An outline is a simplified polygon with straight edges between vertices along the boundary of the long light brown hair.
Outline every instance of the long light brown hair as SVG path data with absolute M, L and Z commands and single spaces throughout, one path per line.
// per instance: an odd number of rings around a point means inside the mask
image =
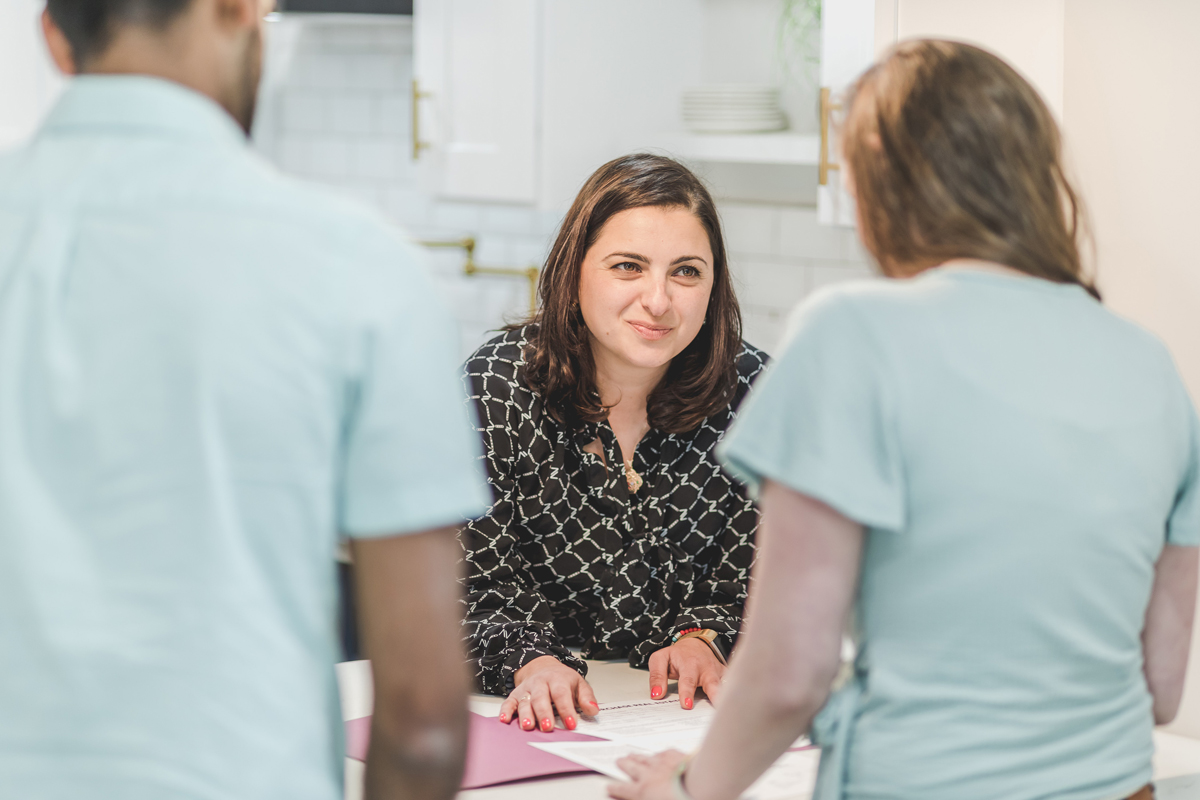
M 1099 300 L 1099 291 L 1083 271 L 1079 243 L 1083 214 L 1079 197 L 1064 172 L 1060 131 L 1051 113 L 1034 88 L 1003 60 L 973 45 L 936 40 L 918 40 L 902 43 L 861 77 L 854 88 L 842 137 L 842 151 L 856 195 L 862 241 L 887 275 L 908 275 L 957 257 L 991 261 L 1054 282 L 1079 284 Z
M 598 393 L 590 336 L 578 306 L 581 267 L 588 249 L 594 244 L 606 222 L 621 211 L 639 207 L 678 207 L 692 212 L 706 230 L 713 257 L 713 282 L 705 323 L 690 344 L 672 360 L 664 377 L 646 401 L 649 425 L 669 433 L 681 433 L 692 430 L 731 402 L 737 383 L 736 359 L 741 348 L 741 316 L 731 280 L 718 212 L 706 187 L 688 168 L 667 157 L 637 153 L 605 163 L 587 180 L 567 213 L 541 273 L 538 288 L 541 306 L 530 319 L 511 328 L 533 324 L 523 370 L 524 381 L 540 395 L 549 413 L 557 420 L 599 422 L 609 414 Z

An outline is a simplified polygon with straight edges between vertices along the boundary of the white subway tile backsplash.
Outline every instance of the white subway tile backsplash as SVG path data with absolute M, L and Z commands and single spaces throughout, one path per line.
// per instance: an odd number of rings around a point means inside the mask
M 373 96 L 366 92 L 339 92 L 333 94 L 329 102 L 330 114 L 329 129 L 332 133 L 346 135 L 365 135 L 371 133 L 373 120 Z
M 863 245 L 855 229 L 849 232 L 847 244 L 847 260 L 852 262 L 869 266 L 874 266 L 875 262 L 874 258 L 868 252 Z
M 721 204 L 719 211 L 723 222 L 727 252 L 748 255 L 772 255 L 775 251 L 775 234 L 779 218 L 779 211 L 776 207 L 756 205 Z
M 743 339 L 749 343 L 776 356 L 787 318 L 788 312 L 774 307 L 742 306 L 743 326 Z
M 464 234 L 475 234 L 479 233 L 482 214 L 480 206 L 474 204 L 450 202 L 439 202 L 434 205 L 430 220 L 432 225 L 438 228 L 457 230 Z
M 370 138 L 355 140 L 352 144 L 352 171 L 355 177 L 383 183 L 393 181 L 400 176 L 402 154 L 398 145 L 393 140 Z
M 336 190 L 345 195 L 377 209 L 381 208 L 381 193 L 377 185 L 371 183 L 354 181 L 347 181 L 335 186 Z
M 345 57 L 348 63 L 351 84 L 356 88 L 367 90 L 393 90 L 401 88 L 404 82 L 401 73 L 411 73 L 411 68 L 403 69 L 398 55 L 386 53 L 367 53 Z
M 329 136 L 313 137 L 308 146 L 309 163 L 307 174 L 326 180 L 337 180 L 345 177 L 349 173 L 350 159 L 350 143 L 345 139 Z
M 793 208 L 780 210 L 779 233 L 779 252 L 782 257 L 841 260 L 846 258 L 845 238 L 841 229 L 818 224 L 815 209 L 801 208 Z
M 373 132 L 382 135 L 392 135 L 396 137 L 402 137 L 406 147 L 410 147 L 411 135 L 411 110 L 409 98 L 405 95 L 386 93 L 377 93 L 375 104 L 375 113 L 373 121 Z
M 465 277 L 463 271 L 465 256 L 462 250 L 451 248 L 427 248 L 428 255 L 427 262 L 430 268 L 440 279 L 450 281 L 455 286 L 459 285 L 453 282 Z M 418 241 L 437 237 L 427 237 L 422 234 L 412 237 Z
M 815 265 L 808 268 L 810 279 L 810 290 L 814 290 L 839 283 L 855 280 L 874 279 L 879 277 L 875 270 L 868 265 L 849 263 L 827 264 Z
M 405 227 L 412 229 L 425 227 L 429 225 L 430 207 L 427 195 L 413 186 L 396 186 L 392 185 L 384 189 L 382 201 L 383 207 L 386 213 Z
M 283 91 L 280 100 L 281 125 L 287 132 L 321 132 L 327 124 L 328 113 L 325 103 L 326 95 L 322 92 L 309 89 L 288 89 Z
M 492 204 L 482 207 L 481 229 L 491 232 L 519 234 L 528 234 L 532 232 L 536 213 L 533 209 L 525 207 Z
M 347 59 L 340 54 L 320 51 L 299 62 L 294 70 L 296 85 L 308 88 L 329 89 L 344 89 L 354 85 L 349 80 L 349 64 Z
M 304 136 L 292 136 L 288 135 L 278 139 L 275 151 L 275 156 L 278 165 L 283 171 L 304 176 L 310 175 L 311 161 L 309 147 L 311 143 L 311 138 Z
M 535 225 L 534 233 L 546 237 L 550 245 L 557 234 L 559 226 L 563 220 L 564 214 L 556 211 L 537 211 L 535 214 Z
M 352 53 L 367 49 L 375 49 L 387 46 L 387 42 L 380 36 L 393 32 L 387 30 L 365 25 L 355 22 L 341 23 L 329 21 L 322 21 L 315 27 L 314 34 L 319 40 L 319 46 L 324 49 Z
M 510 256 L 512 267 L 542 266 L 551 244 L 547 237 L 511 237 Z
M 489 266 L 506 266 L 510 263 L 511 257 L 510 243 L 507 237 L 486 233 L 477 237 L 475 259 L 478 264 Z
M 809 290 L 809 282 L 806 267 L 795 264 L 737 260 L 733 271 L 738 287 L 738 298 L 740 303 L 746 306 L 786 309 L 798 302 Z

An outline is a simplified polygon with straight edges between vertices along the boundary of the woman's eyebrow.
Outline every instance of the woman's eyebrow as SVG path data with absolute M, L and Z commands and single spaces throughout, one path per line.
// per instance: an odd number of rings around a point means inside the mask
M 621 257 L 646 263 L 650 263 L 650 259 L 642 255 L 629 252 L 615 252 L 610 254 L 607 258 Z M 685 262 L 694 261 L 698 261 L 707 266 L 708 262 L 703 257 L 691 255 L 679 256 L 671 262 L 671 267 Z

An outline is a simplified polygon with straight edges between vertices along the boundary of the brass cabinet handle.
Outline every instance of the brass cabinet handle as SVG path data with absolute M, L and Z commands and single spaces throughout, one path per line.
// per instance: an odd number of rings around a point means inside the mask
M 411 85 L 411 110 L 412 132 L 412 157 L 414 161 L 419 159 L 421 150 L 432 146 L 429 142 L 425 142 L 420 139 L 420 127 L 419 116 L 420 100 L 430 97 L 432 93 L 420 91 L 418 79 L 413 79 Z
M 818 171 L 818 181 L 821 186 L 828 185 L 828 174 L 830 170 L 840 170 L 840 164 L 829 161 L 830 118 L 832 111 L 841 109 L 842 105 L 831 102 L 831 91 L 829 87 L 821 87 L 820 92 L 820 137 Z

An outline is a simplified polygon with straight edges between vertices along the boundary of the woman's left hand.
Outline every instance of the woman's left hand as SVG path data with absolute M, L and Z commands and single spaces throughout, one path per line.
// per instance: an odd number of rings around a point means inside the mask
M 710 701 L 715 703 L 726 668 L 717 659 L 708 645 L 696 638 L 685 638 L 670 646 L 657 651 L 649 658 L 650 685 L 651 699 L 665 698 L 669 679 L 677 679 L 680 704 L 685 710 L 693 708 L 695 689 L 702 688 Z
M 618 760 L 617 765 L 630 777 L 630 781 L 609 783 L 607 789 L 609 796 L 621 800 L 675 800 L 672 783 L 681 763 L 686 759 L 685 755 L 674 749 L 650 756 L 632 755 Z

